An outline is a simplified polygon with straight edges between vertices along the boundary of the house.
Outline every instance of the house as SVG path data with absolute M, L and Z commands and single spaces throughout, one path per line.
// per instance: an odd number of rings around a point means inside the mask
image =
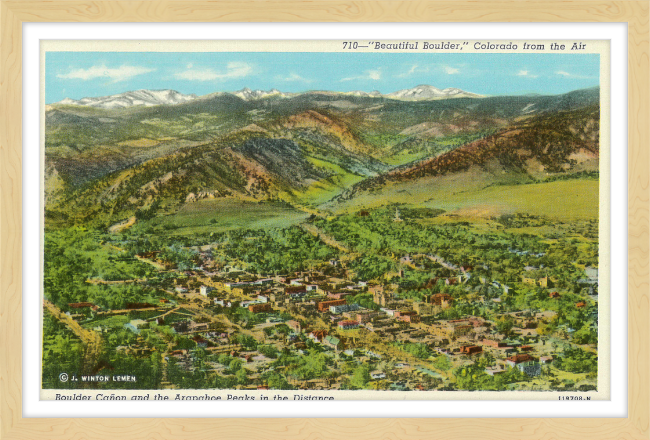
M 323 340 L 323 345 L 325 345 L 336 350 L 338 350 L 342 347 L 340 339 L 330 335 L 327 335 Z
M 300 333 L 302 329 L 301 326 L 300 322 L 293 320 L 291 320 L 286 322 L 286 325 L 296 333 Z
M 484 339 L 481 341 L 481 345 L 482 344 L 489 347 L 498 348 L 504 348 L 508 346 L 505 342 L 496 340 L 488 339 Z
M 525 276 L 522 276 L 522 283 L 531 285 L 535 285 L 537 284 L 537 280 L 534 278 L 529 277 Z
M 199 348 L 203 348 L 207 347 L 208 341 L 206 340 L 202 337 L 198 335 L 197 335 L 192 338 L 193 340 Z
M 551 356 L 543 356 L 539 358 L 539 362 L 542 364 L 548 364 L 552 362 L 553 361 L 553 357 Z
M 311 332 L 310 332 L 308 336 L 311 339 L 315 342 L 319 342 L 318 343 L 322 342 L 324 338 L 328 335 L 328 331 L 326 330 L 315 330 Z
M 232 302 L 221 299 L 214 298 L 214 304 L 217 305 L 219 305 L 223 307 L 231 307 L 231 303 Z
M 395 316 L 401 321 L 411 323 L 416 323 L 420 322 L 420 318 L 415 311 L 409 311 L 405 312 L 398 312 L 399 314 Z
M 175 291 L 179 294 L 184 294 L 188 292 L 187 288 L 181 287 L 182 286 L 177 286 L 175 289 Z
M 370 373 L 371 379 L 375 380 L 384 379 L 386 378 L 386 374 L 382 372 L 377 372 L 373 373 Z
M 560 295 L 557 291 L 553 291 L 549 293 L 549 297 L 552 298 L 559 298 L 560 296 Z
M 586 306 L 584 305 L 586 305 L 584 301 L 581 301 L 577 303 L 574 305 L 578 308 L 582 308 Z
M 477 354 L 482 352 L 482 347 L 475 345 L 464 345 L 460 347 L 460 351 L 462 354 L 466 354 L 470 355 Z
M 357 321 L 349 320 L 345 320 L 337 323 L 337 325 L 340 329 L 344 330 L 355 329 L 359 327 L 359 322 Z
M 370 322 L 374 317 L 378 316 L 378 312 L 366 312 L 364 313 L 357 313 L 355 317 L 355 320 L 363 324 Z
M 292 297 L 296 297 L 303 296 L 306 294 L 307 290 L 306 286 L 302 285 L 297 286 L 293 285 L 295 286 L 289 286 L 285 287 L 284 291 L 285 295 L 288 295 Z
M 333 300 L 336 299 L 342 299 L 346 297 L 346 296 L 355 295 L 355 292 L 327 292 L 327 297 Z
M 207 286 L 201 286 L 200 289 L 200 294 L 205 297 L 207 297 L 209 293 L 211 293 L 214 289 L 213 287 Z
M 506 364 L 511 367 L 515 367 L 529 376 L 533 377 L 541 375 L 541 366 L 537 359 L 532 356 L 528 354 L 516 354 L 506 359 Z
M 148 325 L 147 321 L 146 321 L 139 319 L 133 319 L 135 320 L 131 320 L 128 324 L 124 324 L 124 329 L 125 328 L 132 331 L 137 334 L 140 333 L 140 329 Z
M 546 277 L 539 278 L 538 281 L 538 285 L 541 287 L 545 288 L 550 287 L 552 286 L 552 282 L 549 280 L 548 276 L 544 276 Z

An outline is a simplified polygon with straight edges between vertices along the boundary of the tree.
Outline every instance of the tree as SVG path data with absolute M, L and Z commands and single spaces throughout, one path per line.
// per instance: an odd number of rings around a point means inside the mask
M 361 389 L 365 388 L 366 384 L 371 380 L 370 373 L 370 368 L 366 365 L 359 365 L 355 370 L 350 380 L 350 384 L 357 389 Z

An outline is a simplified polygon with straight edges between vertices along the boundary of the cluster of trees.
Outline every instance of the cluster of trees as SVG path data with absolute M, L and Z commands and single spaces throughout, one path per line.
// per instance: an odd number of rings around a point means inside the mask
M 152 274 L 152 268 L 144 263 L 127 258 L 122 258 L 120 252 L 99 246 L 95 234 L 82 228 L 73 227 L 54 232 L 49 230 L 45 235 L 44 252 L 44 291 L 46 298 L 66 311 L 68 303 L 89 301 L 108 309 L 122 308 L 127 302 L 144 302 L 141 300 L 154 292 L 150 289 L 132 284 L 90 284 L 86 282 L 89 278 L 108 281 L 137 279 Z
M 230 231 L 221 235 L 219 253 L 228 260 L 239 260 L 248 265 L 248 269 L 260 273 L 284 273 L 308 269 L 312 266 L 337 257 L 338 251 L 328 246 L 312 235 L 297 227 L 262 231 L 252 234 L 243 234 L 239 231 Z
M 505 372 L 494 376 L 490 376 L 485 372 L 486 362 L 480 359 L 471 364 L 461 366 L 455 369 L 453 373 L 456 380 L 455 385 L 457 389 L 472 391 L 503 391 L 508 389 L 508 384 L 524 381 L 530 379 L 527 375 L 516 368 L 507 368 Z
M 402 350 L 414 356 L 419 359 L 428 359 L 432 354 L 432 353 L 427 345 L 422 343 L 402 342 L 395 342 L 395 345 Z
M 597 372 L 597 366 L 598 359 L 595 353 L 588 352 L 579 347 L 573 347 L 567 344 L 564 348 L 562 353 L 554 358 L 553 365 L 558 369 L 574 373 L 592 373 Z

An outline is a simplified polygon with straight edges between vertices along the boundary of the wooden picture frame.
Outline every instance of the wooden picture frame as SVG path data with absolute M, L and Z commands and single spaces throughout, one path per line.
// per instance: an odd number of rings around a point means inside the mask
M 650 132 L 647 122 L 650 118 L 649 77 L 649 1 L 456 1 L 354 1 L 350 0 L 280 1 L 114 1 L 108 0 L 88 1 L 0 0 L 1 29 L 0 78 L 0 261 L 0 439 L 69 438 L 150 438 L 183 439 L 214 437 L 223 438 L 262 438 L 279 439 L 351 437 L 355 438 L 462 439 L 472 438 L 495 439 L 511 438 L 526 439 L 559 438 L 575 439 L 650 438 L 650 363 L 649 340 L 650 336 L 649 263 L 648 259 Z M 628 26 L 628 391 L 627 418 L 528 418 L 370 419 L 276 418 L 272 419 L 106 418 L 23 418 L 21 339 L 22 333 L 22 136 L 22 24 L 28 22 L 290 22 L 625 22 Z

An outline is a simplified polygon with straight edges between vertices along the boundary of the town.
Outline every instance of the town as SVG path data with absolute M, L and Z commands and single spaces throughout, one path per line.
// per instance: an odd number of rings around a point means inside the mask
M 89 250 L 110 249 L 111 259 L 139 274 L 130 278 L 94 275 L 82 281 L 86 301 L 66 302 L 75 296 L 48 296 L 45 328 L 59 337 L 45 341 L 44 356 L 50 360 L 43 382 L 54 387 L 100 387 L 104 384 L 61 384 L 54 376 L 56 368 L 79 369 L 73 373 L 131 375 L 135 380 L 110 384 L 114 387 L 146 389 L 256 389 L 416 391 L 491 390 L 564 390 L 587 391 L 596 389 L 598 284 L 597 254 L 596 241 L 592 239 L 597 222 L 554 224 L 554 239 L 504 232 L 504 228 L 540 226 L 544 219 L 522 216 L 501 219 L 486 232 L 456 221 L 431 225 L 428 220 L 438 214 L 427 210 L 392 207 L 354 212 L 331 219 L 313 218 L 301 225 L 278 231 L 246 230 L 192 237 L 192 242 L 168 244 L 137 235 L 137 227 L 125 234 L 80 233 Z M 67 359 L 53 347 L 66 343 L 70 353 L 78 353 L 78 362 Z M 589 246 L 575 244 L 578 230 Z M 45 282 L 57 285 L 54 273 Z

